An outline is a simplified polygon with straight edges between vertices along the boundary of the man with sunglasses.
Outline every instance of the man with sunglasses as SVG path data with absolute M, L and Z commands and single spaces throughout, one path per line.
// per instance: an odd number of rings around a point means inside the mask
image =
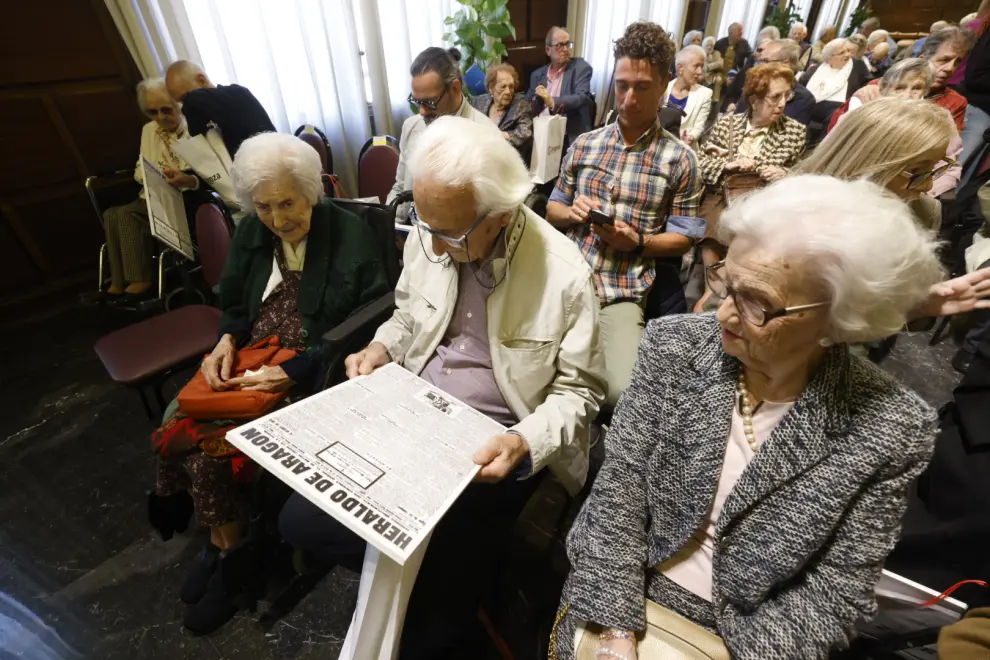
M 565 149 L 579 135 L 591 130 L 593 121 L 590 113 L 592 96 L 590 86 L 593 69 L 584 59 L 572 56 L 573 43 L 569 34 L 565 29 L 555 26 L 548 31 L 545 41 L 545 47 L 550 63 L 533 72 L 525 99 L 534 102 L 533 115 L 564 114 L 567 118 Z
M 438 117 L 449 115 L 459 116 L 497 129 L 488 116 L 475 109 L 465 98 L 462 91 L 463 83 L 458 63 L 461 54 L 455 47 L 447 50 L 437 47 L 429 47 L 420 53 L 413 62 L 410 69 L 412 90 L 407 101 L 418 108 L 418 113 L 406 119 L 403 124 L 400 136 L 400 160 L 396 171 L 395 182 L 386 199 L 388 204 L 401 193 L 413 188 L 412 174 L 407 167 L 407 156 L 413 151 L 420 136 Z M 401 222 L 407 222 L 411 204 L 406 203 L 397 208 L 397 219 Z
M 501 134 L 460 118 L 443 117 L 424 133 L 409 160 L 417 203 L 413 230 L 405 245 L 403 271 L 395 292 L 396 309 L 368 347 L 346 359 L 347 376 L 356 378 L 393 361 L 508 428 L 483 442 L 471 458 L 480 468 L 474 482 L 458 498 L 433 531 L 406 610 L 399 655 L 401 659 L 482 658 L 476 639 L 484 639 L 476 617 L 482 596 L 493 584 L 515 520 L 548 471 L 572 494 L 582 489 L 588 466 L 589 427 L 605 397 L 606 375 L 598 327 L 598 304 L 588 265 L 575 245 L 523 204 L 531 188 L 528 169 Z M 280 516 L 282 535 L 297 548 L 345 565 L 360 563 L 366 543 L 302 497 L 293 496 Z

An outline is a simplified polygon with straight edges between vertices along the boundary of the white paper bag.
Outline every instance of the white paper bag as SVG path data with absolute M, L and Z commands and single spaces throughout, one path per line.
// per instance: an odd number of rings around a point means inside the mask
M 566 132 L 566 117 L 558 115 L 551 116 L 538 116 L 533 118 L 533 131 L 534 139 L 530 170 L 531 180 L 537 184 L 543 184 L 555 178 L 559 175 L 563 153 L 563 144 Z
M 179 140 L 173 145 L 177 153 L 195 172 L 198 176 L 216 191 L 231 210 L 239 209 L 230 173 L 232 166 L 231 158 L 218 131 L 211 127 L 206 134 L 189 137 Z

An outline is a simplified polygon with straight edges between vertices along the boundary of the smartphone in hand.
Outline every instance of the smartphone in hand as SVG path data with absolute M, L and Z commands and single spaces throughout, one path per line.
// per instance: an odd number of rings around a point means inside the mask
M 612 218 L 601 211 L 592 209 L 589 214 L 590 222 L 594 224 L 605 225 L 614 225 L 614 220 Z

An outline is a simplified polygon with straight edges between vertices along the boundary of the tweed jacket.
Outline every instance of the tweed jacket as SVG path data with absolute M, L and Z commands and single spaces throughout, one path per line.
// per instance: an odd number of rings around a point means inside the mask
M 749 114 L 723 114 L 717 121 L 707 139 L 703 142 L 699 151 L 699 159 L 705 184 L 709 186 L 717 185 L 721 180 L 726 164 L 733 160 L 747 128 L 749 118 Z M 761 146 L 756 162 L 757 167 L 768 166 L 777 166 L 787 169 L 793 166 L 804 152 L 806 140 L 806 127 L 798 121 L 784 116 L 769 127 L 768 133 Z M 729 155 L 718 155 L 707 148 L 711 146 L 718 147 L 729 151 Z
M 500 131 L 508 134 L 508 141 L 519 153 L 527 167 L 530 163 L 533 140 L 533 129 L 532 104 L 524 98 L 523 94 L 516 94 L 500 119 L 497 125 Z M 471 99 L 471 105 L 485 116 L 489 116 L 489 112 L 494 101 L 490 93 L 486 93 Z
M 706 521 L 716 491 L 729 433 L 739 362 L 722 351 L 718 322 L 711 313 L 663 317 L 648 324 L 630 385 L 619 402 L 606 442 L 607 459 L 567 540 L 572 569 L 562 597 L 572 616 L 606 626 L 640 631 L 644 626 L 644 596 L 697 620 L 699 615 L 678 606 L 691 599 L 704 604 L 734 658 L 746 660 L 825 658 L 831 647 L 844 646 L 853 637 L 855 624 L 876 614 L 874 590 L 884 563 L 899 534 L 909 487 L 931 458 L 937 421 L 934 409 L 871 363 L 850 355 L 845 345 L 831 347 L 820 369 L 745 470 L 726 501 L 715 530 L 712 604 L 700 599 L 651 568 L 674 556 Z

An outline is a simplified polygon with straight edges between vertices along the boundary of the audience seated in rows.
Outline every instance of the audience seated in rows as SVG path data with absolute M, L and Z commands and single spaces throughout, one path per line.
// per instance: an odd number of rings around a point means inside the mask
M 150 120 L 142 129 L 138 161 L 134 173 L 134 180 L 143 185 L 138 198 L 128 204 L 107 208 L 103 213 L 104 226 L 111 283 L 106 293 L 110 300 L 125 300 L 143 295 L 152 288 L 153 246 L 143 183 L 142 159 L 146 159 L 166 175 L 170 184 L 178 190 L 198 189 L 199 178 L 182 172 L 189 167 L 173 150 L 172 145 L 186 134 L 186 121 L 179 105 L 168 95 L 163 78 L 143 80 L 137 87 L 137 100 L 142 111 Z
M 174 100 L 183 104 L 183 114 L 186 119 L 190 135 L 201 135 L 207 132 L 211 123 L 216 126 L 231 158 L 235 156 L 241 144 L 250 137 L 259 133 L 276 131 L 275 127 L 264 108 L 248 89 L 237 84 L 225 85 L 214 85 L 199 64 L 183 60 L 179 60 L 170 65 L 165 77 L 168 90 Z
M 806 70 L 814 65 L 821 64 L 823 60 L 823 51 L 825 46 L 837 37 L 837 30 L 835 26 L 826 26 L 822 32 L 818 41 L 813 44 L 803 70 Z
M 934 72 L 934 78 L 925 98 L 950 112 L 958 130 L 963 132 L 967 106 L 967 100 L 953 89 L 947 87 L 947 83 L 967 53 L 967 38 L 959 28 L 950 27 L 929 36 L 921 53 L 921 58 L 929 62 Z M 865 104 L 880 97 L 879 81 L 875 81 L 856 91 L 855 97 Z M 849 106 L 845 104 L 845 108 L 841 107 L 836 110 L 830 122 L 830 127 L 834 126 Z
M 657 258 L 673 258 L 677 263 L 703 233 L 704 223 L 697 216 L 702 190 L 700 172 L 694 152 L 680 141 L 671 138 L 661 129 L 657 112 L 667 85 L 675 48 L 663 28 L 652 22 L 635 22 L 614 45 L 615 66 L 614 81 L 618 121 L 579 137 L 569 149 L 547 208 L 547 219 L 578 245 L 590 264 L 601 308 L 601 326 L 609 385 L 608 402 L 613 405 L 627 386 L 643 330 L 645 297 L 652 287 L 672 287 L 665 295 L 684 297 L 675 274 L 672 282 L 657 282 Z M 594 222 L 593 211 L 603 213 L 611 222 Z
M 919 57 L 922 49 L 927 40 L 927 34 L 926 36 L 916 40 L 912 47 L 911 53 L 913 57 Z M 933 23 L 930 28 L 929 35 L 933 34 L 947 27 L 951 26 L 950 22 L 940 20 Z
M 390 203 L 402 192 L 412 190 L 413 182 L 412 175 L 407 166 L 408 155 L 414 150 L 416 144 L 428 126 L 441 116 L 452 115 L 463 117 L 491 127 L 492 123 L 487 115 L 474 108 L 466 99 L 463 93 L 463 78 L 459 67 L 460 51 L 454 47 L 448 50 L 436 47 L 429 47 L 417 55 L 410 68 L 412 90 L 408 98 L 409 103 L 418 106 L 419 112 L 403 121 L 399 144 L 400 157 L 394 183 L 385 202 Z M 397 212 L 397 221 L 407 222 L 411 204 L 401 204 Z
M 455 117 L 443 117 L 424 133 L 407 161 L 416 200 L 415 229 L 405 244 L 404 267 L 396 292 L 396 310 L 366 349 L 347 358 L 347 374 L 352 378 L 394 361 L 510 429 L 482 444 L 472 458 L 481 471 L 434 528 L 409 601 L 401 641 L 402 658 L 477 658 L 468 643 L 480 633 L 477 615 L 482 595 L 493 586 L 515 519 L 548 471 L 573 495 L 581 489 L 588 470 L 589 428 L 606 394 L 605 367 L 598 326 L 598 302 L 588 265 L 573 244 L 523 204 L 532 187 L 527 169 L 509 144 L 493 131 Z M 282 510 L 280 526 L 284 539 L 328 562 L 360 562 L 366 543 L 297 493 Z
M 793 94 L 787 101 L 784 110 L 784 115 L 801 123 L 806 126 L 810 123 L 813 109 L 816 102 L 814 95 L 801 83 L 795 82 L 792 90 Z M 789 65 L 796 75 L 800 67 L 798 58 L 799 50 L 797 43 L 789 39 L 766 42 L 763 46 L 761 56 L 761 63 L 783 63 Z M 750 111 L 747 97 L 744 92 L 735 109 L 736 113 L 746 113 Z
M 705 73 L 703 84 L 713 90 L 713 96 L 712 101 L 717 104 L 721 97 L 721 89 L 725 71 L 725 63 L 721 53 L 715 50 L 716 39 L 710 36 L 703 38 L 702 45 L 706 55 Z
M 850 40 L 837 38 L 830 41 L 823 50 L 823 62 L 811 68 L 803 74 L 799 80 L 813 95 L 816 101 L 812 114 L 812 120 L 825 124 L 832 113 L 869 81 L 870 77 L 868 69 L 857 52 L 859 47 Z
M 329 357 L 320 337 L 357 309 L 388 292 L 387 274 L 370 227 L 323 197 L 320 160 L 315 150 L 291 134 L 264 133 L 243 141 L 234 160 L 232 175 L 244 209 L 253 209 L 237 227 L 220 285 L 221 336 L 214 350 L 202 361 L 201 372 L 214 391 L 237 389 L 277 392 L 288 390 L 293 400 L 311 394 Z M 256 465 L 224 440 L 226 431 L 244 422 L 192 419 L 183 414 L 176 399 L 167 409 L 163 425 L 152 439 L 159 459 L 155 492 L 149 496 L 149 518 L 165 539 L 184 529 L 193 507 L 200 524 L 210 528 L 210 537 L 180 589 L 180 599 L 190 606 L 183 621 L 186 628 L 199 635 L 214 631 L 228 621 L 255 591 L 264 555 L 246 534 L 244 485 L 255 480 Z M 260 341 L 275 335 L 283 347 L 297 350 L 299 355 L 277 366 L 264 368 L 255 374 L 235 378 L 232 370 L 237 349 Z
M 513 66 L 506 64 L 499 64 L 489 69 L 486 75 L 486 85 L 487 93 L 478 96 L 471 100 L 472 106 L 485 115 L 502 131 L 502 135 L 517 151 L 528 166 L 530 161 L 533 139 L 532 104 L 526 100 L 522 94 L 517 94 L 520 84 L 518 74 Z
M 555 636 L 559 657 L 572 658 L 575 634 L 592 635 L 617 658 L 636 658 L 634 633 L 644 628 L 644 597 L 721 636 L 727 658 L 827 658 L 830 649 L 847 646 L 857 623 L 876 614 L 875 589 L 886 557 L 897 539 L 908 490 L 931 456 L 937 421 L 935 410 L 877 366 L 848 355 L 845 344 L 896 334 L 912 314 L 940 307 L 929 294 L 942 278 L 935 241 L 896 197 L 867 181 L 845 182 L 821 175 L 786 178 L 730 207 L 721 220 L 722 239 L 730 246 L 727 259 L 707 269 L 708 284 L 720 302 L 717 313 L 674 316 L 649 325 L 634 373 L 608 432 L 606 461 L 567 540 L 571 571 L 562 596 L 563 619 Z
M 924 99 L 929 94 L 930 88 L 934 81 L 934 72 L 929 62 L 921 58 L 910 58 L 899 62 L 890 68 L 878 85 L 881 97 L 891 97 L 918 100 Z M 938 197 L 957 188 L 959 183 L 962 169 L 957 160 L 962 149 L 962 142 L 950 115 L 943 108 L 952 128 L 953 136 L 947 152 L 945 162 L 952 164 L 941 176 L 934 180 L 931 188 L 926 194 L 933 197 Z M 830 129 L 849 116 L 851 111 L 864 104 L 855 94 L 843 107 L 834 114 Z
M 791 27 L 786 38 L 798 44 L 799 50 L 798 62 L 803 60 L 805 64 L 802 69 L 806 68 L 807 61 L 806 58 L 811 49 L 811 44 L 808 40 L 809 32 L 807 27 L 804 23 L 796 22 Z
M 704 49 L 697 45 L 688 45 L 677 54 L 675 62 L 676 78 L 669 82 L 662 101 L 665 106 L 680 109 L 684 114 L 681 123 L 680 137 L 689 147 L 699 139 L 707 124 L 712 102 L 712 90 L 700 84 L 704 75 L 706 55 Z
M 741 68 L 737 70 L 733 82 L 728 84 L 722 103 L 723 110 L 731 113 L 735 111 L 735 107 L 742 95 L 745 84 L 745 79 L 748 72 L 752 67 L 763 61 L 763 50 L 766 45 L 774 40 L 773 35 L 761 30 L 756 43 L 756 47 L 746 60 Z
M 593 69 L 584 59 L 572 56 L 573 43 L 568 32 L 561 27 L 553 27 L 548 31 L 544 46 L 551 63 L 534 71 L 531 77 L 526 99 L 534 103 L 533 115 L 563 114 L 567 119 L 565 149 L 579 135 L 592 129 L 595 118 L 591 116 L 591 104 L 593 97 L 590 90 L 590 86 Z
M 724 69 L 722 77 L 723 100 L 728 90 L 727 76 L 730 70 L 738 71 L 743 68 L 752 51 L 749 42 L 742 37 L 744 26 L 739 23 L 732 23 L 728 29 L 728 35 L 716 41 L 714 48 L 722 56 L 724 63 Z

